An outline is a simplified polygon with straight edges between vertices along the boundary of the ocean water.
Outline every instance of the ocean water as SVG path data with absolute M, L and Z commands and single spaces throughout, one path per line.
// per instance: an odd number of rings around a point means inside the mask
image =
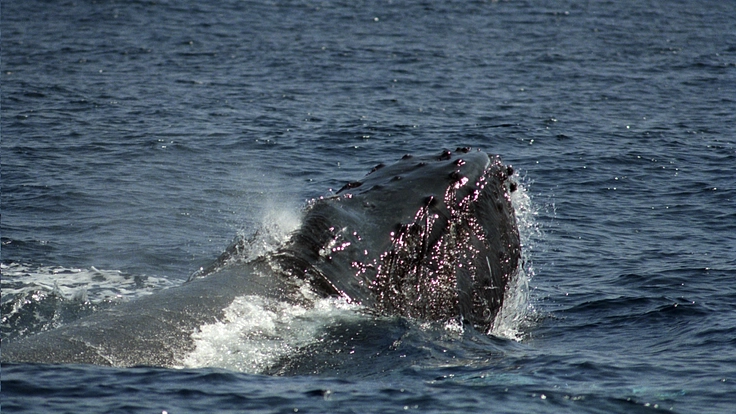
M 729 1 L 275 1 L 6 1 L 1 3 L 2 342 L 56 327 L 113 304 L 183 283 L 193 273 L 215 260 L 234 238 L 261 234 L 260 249 L 273 249 L 299 222 L 299 212 L 306 200 L 323 195 L 404 154 L 470 146 L 497 154 L 514 166 L 520 187 L 514 200 L 524 244 L 524 273 L 508 295 L 502 323 L 490 334 L 409 320 L 369 317 L 334 299 L 309 310 L 244 297 L 229 308 L 229 324 L 205 326 L 196 338 L 201 346 L 178 368 L 3 364 L 1 409 L 5 412 L 264 412 L 368 412 L 629 413 L 633 412 L 736 413 L 736 20 L 736 3 Z M 310 369 L 288 372 L 271 370 L 277 361 Z

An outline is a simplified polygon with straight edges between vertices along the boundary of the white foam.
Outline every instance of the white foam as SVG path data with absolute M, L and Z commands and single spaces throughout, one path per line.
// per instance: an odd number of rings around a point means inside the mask
M 59 266 L 46 266 L 18 263 L 0 265 L 3 274 L 2 283 L 2 294 L 4 299 L 37 290 L 52 292 L 56 295 L 66 299 L 87 302 L 98 302 L 108 300 L 123 300 L 152 293 L 178 284 L 167 279 L 153 276 L 131 275 L 118 270 L 98 269 L 94 267 L 86 268 L 70 268 Z
M 312 300 L 310 305 L 296 304 L 277 299 L 251 295 L 236 298 L 232 304 L 226 308 L 224 320 L 203 326 L 192 335 L 195 342 L 195 349 L 185 357 L 181 363 L 182 367 L 196 368 L 203 367 L 216 367 L 248 373 L 261 373 L 283 358 L 297 354 L 301 348 L 319 341 L 324 328 L 340 320 L 344 321 L 364 317 L 357 311 L 359 307 L 337 298 L 320 298 Z M 309 297 L 314 295 L 305 289 L 304 294 Z

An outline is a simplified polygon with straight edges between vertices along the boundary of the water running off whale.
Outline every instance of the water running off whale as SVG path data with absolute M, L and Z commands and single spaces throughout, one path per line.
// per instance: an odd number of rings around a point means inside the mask
M 204 327 L 225 319 L 226 308 L 244 298 L 274 298 L 307 309 L 314 305 L 316 297 L 338 297 L 376 315 L 397 315 L 412 319 L 435 321 L 455 320 L 486 332 L 491 329 L 503 303 L 507 287 L 518 271 L 520 256 L 519 235 L 510 199 L 516 185 L 509 178 L 513 172 L 496 157 L 490 158 L 484 152 L 459 149 L 426 156 L 406 156 L 393 165 L 379 165 L 364 178 L 347 184 L 333 196 L 314 200 L 308 204 L 302 224 L 283 245 L 272 252 L 245 260 L 239 254 L 244 242 L 236 242 L 210 267 L 199 272 L 188 283 L 99 312 L 60 328 L 3 344 L 2 360 L 11 362 L 86 363 L 120 366 L 143 365 L 180 366 L 196 347 L 195 339 Z

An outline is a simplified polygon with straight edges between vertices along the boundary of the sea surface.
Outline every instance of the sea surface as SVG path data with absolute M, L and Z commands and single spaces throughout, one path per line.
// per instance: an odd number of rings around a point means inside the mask
M 269 309 L 244 300 L 233 325 L 202 330 L 198 339 L 210 345 L 178 368 L 8 364 L 2 365 L 2 412 L 253 413 L 650 413 L 736 413 L 736 1 L 543 1 L 375 0 L 68 1 L 8 0 L 1 4 L 2 342 L 56 327 L 113 304 L 183 283 L 191 274 L 215 260 L 234 239 L 265 233 L 264 250 L 277 245 L 297 224 L 306 200 L 329 194 L 381 162 L 463 146 L 483 149 L 513 165 L 520 188 L 514 200 L 524 246 L 524 270 L 507 297 L 504 320 L 490 333 L 401 319 L 368 317 L 343 303 L 325 301 L 318 310 Z M 267 370 L 270 362 L 287 358 L 306 363 L 311 372 L 279 376 Z M 321 344 L 342 356 L 338 365 L 313 359 L 309 350 Z M 244 339 L 243 329 L 274 330 L 264 337 Z M 228 349 L 240 340 L 241 353 L 235 356 Z

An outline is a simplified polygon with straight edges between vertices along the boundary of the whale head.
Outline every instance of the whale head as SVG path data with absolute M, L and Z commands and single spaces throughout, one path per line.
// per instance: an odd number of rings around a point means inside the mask
M 100 311 L 58 328 L 2 344 L 2 361 L 58 363 L 87 363 L 124 366 L 143 365 L 181 366 L 181 359 L 197 347 L 192 332 L 200 332 L 204 325 L 220 323 L 226 316 L 225 310 L 238 298 L 255 296 L 306 301 L 312 295 L 303 295 L 303 279 L 318 294 L 342 296 L 378 314 L 430 321 L 460 320 L 479 329 L 490 330 L 503 303 L 507 284 L 516 275 L 520 254 L 520 243 L 510 196 L 515 187 L 510 176 L 513 172 L 497 158 L 467 148 L 421 156 L 405 156 L 393 165 L 378 166 L 362 179 L 350 182 L 333 196 L 316 199 L 308 205 L 301 227 L 275 252 L 241 260 L 241 247 L 248 247 L 239 241 L 228 248 L 218 260 L 198 277 L 185 284 Z
M 517 186 L 510 178 L 514 170 L 502 163 L 499 157 L 466 148 L 419 156 L 406 155 L 394 164 L 377 166 L 363 178 L 348 183 L 333 196 L 316 199 L 309 203 L 302 226 L 293 234 L 290 240 L 275 256 L 286 273 L 309 281 L 315 290 L 325 295 L 340 295 L 385 315 L 397 315 L 424 320 L 440 320 L 459 319 L 480 329 L 489 330 L 502 305 L 508 282 L 516 274 L 520 258 L 520 240 L 510 196 Z

